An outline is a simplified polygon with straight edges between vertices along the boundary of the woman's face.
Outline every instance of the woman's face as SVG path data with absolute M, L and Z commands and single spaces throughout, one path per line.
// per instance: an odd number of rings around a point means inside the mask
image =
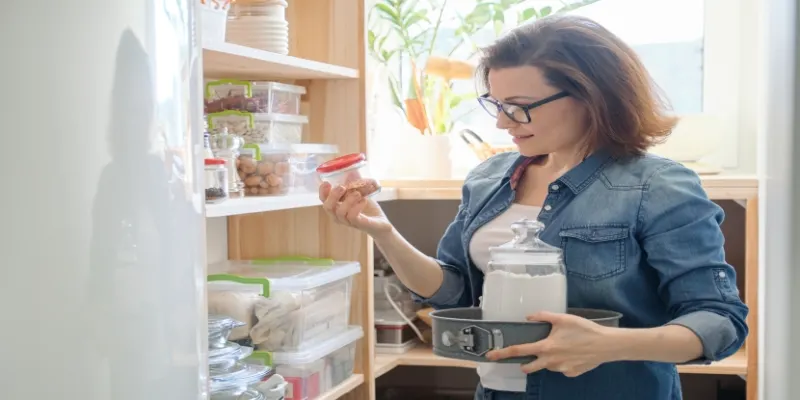
M 586 134 L 586 108 L 572 97 L 565 96 L 529 110 L 530 123 L 519 123 L 502 112 L 497 113 L 497 128 L 504 129 L 511 135 L 521 154 L 525 156 L 531 156 L 567 152 L 577 152 L 583 147 Z M 489 71 L 488 78 L 490 89 L 489 98 L 497 102 L 520 106 L 525 106 L 557 94 L 562 91 L 548 84 L 541 70 L 535 67 L 526 66 L 513 68 L 493 69 Z

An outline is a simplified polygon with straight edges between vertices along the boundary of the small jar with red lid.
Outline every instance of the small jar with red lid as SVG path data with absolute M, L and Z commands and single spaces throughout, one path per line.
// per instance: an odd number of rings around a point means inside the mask
M 380 184 L 377 179 L 372 177 L 366 160 L 366 156 L 362 153 L 354 153 L 335 158 L 320 165 L 316 169 L 322 182 L 328 182 L 333 187 L 342 186 L 346 189 L 345 197 L 353 192 L 358 192 L 364 197 L 372 196 L 380 192 L 381 188 Z
M 205 168 L 204 180 L 205 186 L 205 195 L 206 203 L 210 204 L 222 202 L 229 197 L 228 175 L 225 159 L 212 158 L 208 158 L 204 160 Z

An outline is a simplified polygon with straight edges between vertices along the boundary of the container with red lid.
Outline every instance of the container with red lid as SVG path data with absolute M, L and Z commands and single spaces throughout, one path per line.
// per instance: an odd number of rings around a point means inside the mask
M 210 158 L 204 160 L 205 168 L 204 180 L 205 184 L 205 195 L 206 203 L 212 204 L 221 202 L 225 200 L 229 197 L 228 175 L 225 159 Z
M 320 165 L 317 169 L 320 179 L 324 182 L 330 183 L 332 187 L 343 186 L 346 190 L 344 197 L 354 192 L 358 192 L 364 197 L 372 196 L 380 192 L 381 188 L 380 183 L 370 173 L 366 157 L 363 153 L 354 153 L 335 158 Z

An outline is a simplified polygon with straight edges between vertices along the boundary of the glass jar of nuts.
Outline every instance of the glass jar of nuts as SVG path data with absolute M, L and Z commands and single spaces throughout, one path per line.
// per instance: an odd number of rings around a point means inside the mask
M 380 184 L 377 179 L 372 177 L 366 160 L 366 156 L 362 153 L 355 153 L 342 156 L 326 162 L 317 167 L 317 171 L 322 181 L 330 183 L 332 187 L 343 186 L 346 191 L 345 196 L 352 192 L 358 192 L 364 197 L 370 197 L 380 192 L 381 188 Z

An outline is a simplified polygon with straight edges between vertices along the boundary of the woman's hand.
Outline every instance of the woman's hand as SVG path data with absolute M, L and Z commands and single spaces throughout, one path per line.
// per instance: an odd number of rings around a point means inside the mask
M 552 324 L 552 329 L 548 337 L 538 342 L 513 346 L 489 352 L 487 358 L 493 361 L 506 358 L 531 355 L 539 357 L 532 362 L 522 366 L 522 370 L 528 374 L 544 369 L 562 373 L 568 377 L 576 377 L 597 367 L 601 364 L 615 360 L 609 349 L 613 347 L 606 344 L 613 328 L 605 327 L 583 318 L 574 315 L 543 312 L 528 317 L 528 321 L 537 321 L 548 322 Z
M 373 200 L 368 198 L 364 198 L 357 192 L 353 192 L 344 198 L 345 190 L 342 186 L 333 188 L 326 182 L 319 187 L 319 197 L 323 204 L 323 209 L 335 219 L 338 223 L 358 229 L 374 237 L 392 231 L 392 226 L 378 204 Z

